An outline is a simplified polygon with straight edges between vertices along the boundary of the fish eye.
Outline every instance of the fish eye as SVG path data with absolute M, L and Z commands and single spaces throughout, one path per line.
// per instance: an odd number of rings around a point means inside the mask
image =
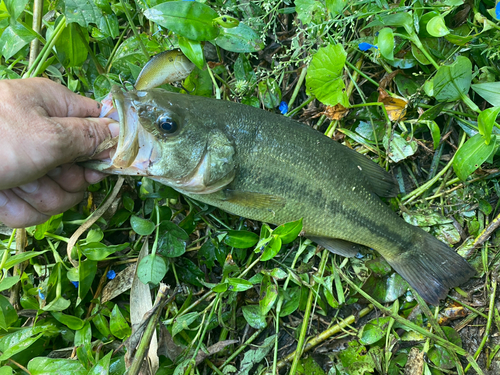
M 165 116 L 161 116 L 157 121 L 157 124 L 160 131 L 161 132 L 165 135 L 167 135 L 172 134 L 176 132 L 178 128 L 176 121 L 175 121 L 169 117 Z

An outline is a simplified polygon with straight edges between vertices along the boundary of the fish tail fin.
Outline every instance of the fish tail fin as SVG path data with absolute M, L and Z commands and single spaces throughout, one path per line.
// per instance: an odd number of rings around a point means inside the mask
M 426 232 L 420 230 L 415 233 L 413 242 L 414 246 L 410 249 L 405 249 L 396 257 L 387 259 L 389 263 L 419 294 L 425 301 L 435 306 L 439 304 L 439 300 L 445 298 L 449 290 L 465 282 L 475 274 L 474 268 L 451 248 L 431 235 Z

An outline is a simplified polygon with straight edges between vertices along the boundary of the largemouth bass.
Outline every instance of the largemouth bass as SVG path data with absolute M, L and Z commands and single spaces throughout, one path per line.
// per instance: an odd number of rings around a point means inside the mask
M 334 252 L 349 256 L 353 255 L 352 243 L 368 246 L 378 251 L 399 274 L 428 302 L 435 305 L 446 296 L 449 289 L 466 281 L 474 274 L 473 268 L 449 247 L 418 227 L 408 224 L 380 200 L 379 196 L 394 196 L 399 192 L 392 176 L 366 157 L 336 142 L 307 126 L 291 119 L 248 106 L 231 102 L 168 92 L 160 89 L 124 91 L 116 85 L 112 91 L 114 105 L 120 120 L 120 132 L 116 151 L 110 160 L 88 162 L 87 166 L 107 173 L 144 176 L 170 186 L 189 197 L 240 216 L 277 225 L 303 218 L 304 235 Z

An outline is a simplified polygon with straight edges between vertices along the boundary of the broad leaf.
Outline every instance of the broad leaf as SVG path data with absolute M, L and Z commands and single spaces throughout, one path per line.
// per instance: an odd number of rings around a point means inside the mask
M 346 53 L 341 45 L 337 44 L 321 48 L 314 54 L 306 75 L 306 89 L 308 94 L 313 95 L 324 104 L 334 106 L 340 103 L 345 107 L 349 107 L 349 102 L 345 92 L 345 85 L 343 81 L 343 70 L 346 59 Z

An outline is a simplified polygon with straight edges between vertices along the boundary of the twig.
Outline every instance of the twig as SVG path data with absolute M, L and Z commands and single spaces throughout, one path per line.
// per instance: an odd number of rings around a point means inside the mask
M 119 176 L 113 189 L 106 202 L 89 216 L 88 220 L 83 224 L 74 232 L 69 241 L 67 247 L 67 254 L 68 258 L 74 267 L 78 267 L 78 263 L 72 258 L 71 253 L 73 248 L 81 235 L 88 229 L 104 214 L 114 201 L 120 190 L 122 186 L 124 181 L 124 177 Z
M 338 323 L 326 330 L 321 333 L 315 337 L 308 341 L 303 350 L 303 353 L 307 352 L 331 337 L 332 336 L 344 330 L 348 326 L 354 323 L 357 319 L 365 316 L 373 310 L 374 306 L 370 304 L 370 305 L 362 310 L 356 315 L 352 315 L 344 319 Z M 278 362 L 277 366 L 279 370 L 288 364 L 296 355 L 296 350 L 284 358 Z

